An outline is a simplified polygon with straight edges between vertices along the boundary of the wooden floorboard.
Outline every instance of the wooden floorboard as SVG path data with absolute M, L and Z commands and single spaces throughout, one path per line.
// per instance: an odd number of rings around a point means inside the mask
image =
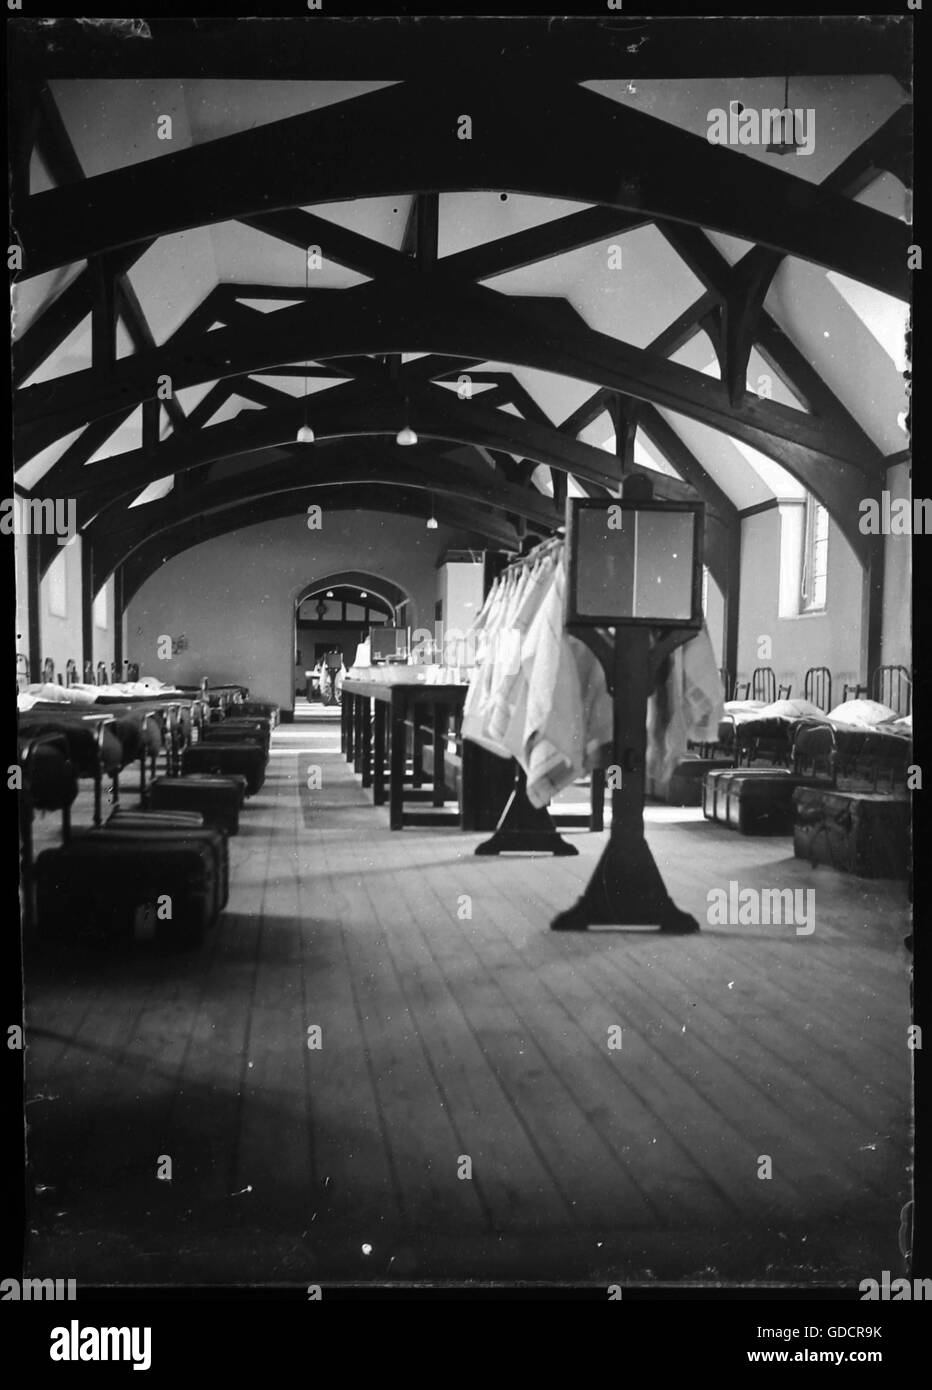
M 570 832 L 578 858 L 473 855 L 483 836 L 424 826 L 393 833 L 339 753 L 339 724 L 319 717 L 275 730 L 265 788 L 247 803 L 240 835 L 230 841 L 232 883 L 229 909 L 199 949 L 170 957 L 134 947 L 113 953 L 27 942 L 26 992 L 31 1274 L 73 1272 L 80 1282 L 263 1283 L 341 1280 L 633 1280 L 839 1283 L 895 1264 L 900 1207 L 908 1199 L 909 1101 L 907 907 L 903 885 L 868 883 L 794 860 L 789 841 L 741 837 L 684 809 L 648 807 L 647 834 L 675 900 L 704 920 L 710 886 L 815 888 L 816 932 L 803 938 L 791 926 L 709 927 L 689 939 L 607 930 L 569 936 L 549 932 L 549 919 L 584 890 L 605 836 Z M 172 1157 L 171 1182 L 157 1179 L 158 1155 Z M 38 848 L 54 839 L 55 822 L 42 822 Z M 87 823 L 89 796 L 82 791 L 75 824 Z M 622 1027 L 622 1049 L 608 1049 L 610 1027 Z M 322 1047 L 307 1047 L 309 1025 L 321 1028 Z M 321 767 L 322 786 L 308 787 L 309 766 Z M 758 1176 L 766 1154 L 774 1175 Z

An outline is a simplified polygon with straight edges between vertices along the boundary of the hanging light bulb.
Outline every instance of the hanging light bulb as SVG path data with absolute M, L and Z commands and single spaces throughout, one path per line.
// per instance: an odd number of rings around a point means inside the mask
M 771 140 L 766 147 L 769 154 L 785 155 L 799 152 L 799 147 L 796 139 L 795 122 L 795 114 L 789 106 L 788 91 L 788 84 L 789 80 L 787 75 L 785 82 L 784 109 L 777 114 L 782 127 L 781 138 Z M 784 138 L 789 131 L 789 140 Z M 773 126 L 770 131 L 773 135 Z
M 427 529 L 433 530 L 438 528 L 438 524 L 434 514 L 434 506 L 433 497 L 431 497 L 431 514 L 426 523 Z
M 315 433 L 308 423 L 307 410 L 308 381 L 307 372 L 307 365 L 305 361 L 304 392 L 304 422 L 296 434 L 296 442 L 304 444 L 313 444 L 315 440 Z M 307 295 L 309 287 L 309 248 L 305 249 L 305 290 Z
M 403 427 L 396 436 L 396 443 L 401 446 L 412 446 L 418 444 L 418 439 L 416 433 L 410 426 L 409 422 L 410 414 L 408 397 L 405 396 L 404 407 L 405 405 L 405 423 Z

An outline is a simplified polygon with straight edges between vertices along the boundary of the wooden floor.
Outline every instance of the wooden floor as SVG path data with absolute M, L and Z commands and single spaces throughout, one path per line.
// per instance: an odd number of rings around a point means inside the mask
M 233 880 L 230 908 L 198 952 L 166 957 L 139 947 L 99 954 L 29 946 L 26 979 L 30 1202 L 28 1272 L 98 1282 L 247 1284 L 344 1280 L 846 1283 L 899 1267 L 898 1222 L 909 1191 L 908 914 L 903 886 L 862 881 L 793 860 L 790 840 L 749 839 L 704 822 L 696 811 L 658 807 L 648 813 L 648 837 L 675 899 L 706 921 L 706 890 L 738 880 L 742 886 L 816 888 L 816 932 L 799 937 L 792 926 L 709 927 L 690 939 L 609 930 L 553 935 L 547 922 L 582 890 L 605 837 L 578 833 L 579 858 L 474 858 L 478 836 L 421 828 L 392 833 L 339 756 L 338 724 L 320 715 L 275 731 L 266 784 L 230 844 Z M 323 790 L 307 791 L 307 768 L 322 766 Z M 608 1050 L 608 1029 L 622 1027 L 622 1049 Z M 171 1157 L 171 1181 L 157 1179 L 161 1155 Z M 309 1026 L 322 1029 L 322 1048 L 307 1048 Z M 758 1176 L 766 1154 L 773 1177 Z

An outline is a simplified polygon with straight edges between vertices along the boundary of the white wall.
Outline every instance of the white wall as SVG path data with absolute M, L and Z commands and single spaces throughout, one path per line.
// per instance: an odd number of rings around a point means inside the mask
M 889 535 L 885 538 L 884 555 L 884 591 L 881 659 L 883 664 L 902 664 L 911 669 L 911 564 L 912 536 Z M 891 504 L 898 499 L 911 497 L 909 472 L 907 464 L 899 464 L 887 471 L 886 486 L 891 495 Z
M 308 531 L 304 514 L 263 523 L 207 542 L 172 558 L 146 582 L 128 606 L 126 657 L 139 662 L 141 673 L 196 685 L 205 674 L 216 684 L 231 681 L 245 683 L 257 698 L 273 699 L 285 709 L 293 708 L 294 602 L 308 585 L 350 568 L 395 583 L 411 597 L 411 625 L 433 627 L 437 557 L 458 539 L 447 527 L 429 531 L 422 520 L 361 511 L 325 513 L 322 530 Z M 189 648 L 166 662 L 157 658 L 157 639 L 164 634 L 176 638 L 184 633 Z
M 27 570 L 27 537 L 23 535 L 14 535 L 15 563 L 15 628 L 16 652 L 29 656 L 28 587 Z
M 781 512 L 775 508 L 742 520 L 740 609 L 738 651 L 738 674 L 746 679 L 757 666 L 772 665 L 780 682 L 792 678 L 792 694 L 802 696 L 805 671 L 811 667 L 826 665 L 832 673 L 834 703 L 840 702 L 844 680 L 854 681 L 859 674 L 860 660 L 862 569 L 855 555 L 834 522 L 830 523 L 828 546 L 828 578 L 826 610 L 822 613 L 783 618 L 779 617 Z M 758 639 L 765 636 L 771 637 L 773 657 L 770 662 L 758 658 Z
M 101 660 L 105 662 L 109 671 L 114 658 L 114 585 L 111 577 L 104 587 L 105 602 L 103 626 L 98 621 L 100 605 L 95 603 L 92 626 L 93 656 L 94 667 Z
M 724 623 L 725 611 L 724 598 L 721 590 L 710 573 L 707 588 L 707 601 L 705 619 L 717 665 L 720 669 L 724 664 L 723 656 L 724 646 Z
M 43 577 L 40 587 L 40 664 L 50 656 L 55 664 L 55 678 L 61 675 L 64 681 L 66 663 L 70 658 L 76 662 L 80 673 L 82 661 L 81 586 L 81 538 L 77 536 L 65 546 L 59 548 L 59 553 Z M 51 611 L 53 595 L 64 596 L 65 615 Z

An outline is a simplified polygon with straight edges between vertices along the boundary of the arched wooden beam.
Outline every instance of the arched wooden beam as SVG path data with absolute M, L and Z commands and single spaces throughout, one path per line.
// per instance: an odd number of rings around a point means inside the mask
M 295 448 L 293 457 L 276 466 L 265 466 L 208 484 L 177 498 L 174 494 L 121 514 L 112 508 L 102 514 L 82 533 L 105 554 L 110 545 L 116 553 L 186 521 L 194 511 L 201 516 L 232 506 L 248 496 L 256 500 L 291 491 L 301 485 L 358 487 L 361 500 L 372 486 L 398 486 L 478 507 L 494 507 L 501 513 L 515 513 L 546 531 L 561 523 L 563 514 L 553 507 L 552 500 L 535 489 L 518 487 L 503 482 L 489 470 L 485 481 L 472 470 L 443 459 L 442 470 L 424 461 L 411 464 L 396 457 L 409 452 L 400 448 L 364 454 L 357 448 L 340 447 L 316 452 L 306 463 Z
M 350 291 L 314 291 L 306 302 L 266 314 L 247 336 L 238 328 L 219 329 L 172 347 L 120 360 L 111 372 L 82 371 L 19 391 L 15 404 L 19 433 L 16 453 L 27 458 L 82 423 L 153 397 L 160 378 L 169 377 L 174 391 L 208 380 L 251 372 L 285 361 L 330 359 L 361 354 L 418 351 L 509 362 L 566 376 L 672 409 L 743 440 L 786 467 L 834 459 L 869 469 L 874 463 L 852 452 L 852 444 L 818 417 L 751 396 L 738 407 L 731 406 L 722 382 L 591 329 L 564 299 L 510 298 L 482 287 L 448 283 L 442 277 L 408 276 L 401 283 L 364 285 Z
M 542 533 L 552 530 L 563 518 L 550 499 L 533 489 L 506 485 L 491 475 L 488 482 L 477 479 L 474 471 L 443 460 L 442 480 L 428 463 L 401 465 L 399 455 L 408 455 L 409 450 L 374 450 L 366 456 L 358 449 L 335 445 L 314 463 L 313 479 L 295 473 L 294 461 L 264 465 L 215 483 L 210 483 L 183 497 L 170 496 L 126 513 L 114 506 L 100 515 L 86 533 L 93 544 L 94 560 L 108 572 L 162 535 L 187 526 L 194 518 L 209 516 L 249 500 L 261 505 L 270 496 L 291 495 L 297 489 L 312 487 L 319 491 L 338 486 L 357 489 L 356 505 L 366 507 L 373 492 L 386 487 L 402 488 L 409 496 L 420 492 L 445 506 L 448 515 L 455 515 L 461 507 L 465 518 L 490 505 L 499 513 L 519 517 Z M 707 505 L 709 566 L 720 585 L 727 577 L 727 556 L 738 540 L 736 518 L 720 510 L 714 501 Z M 675 501 L 694 499 L 700 494 L 689 484 L 651 471 L 657 495 Z M 54 547 L 48 546 L 42 560 L 49 564 L 54 557 Z M 290 451 L 300 459 L 303 450 Z
M 288 403 L 257 411 L 245 411 L 230 421 L 201 429 L 192 439 L 169 438 L 150 450 L 140 449 L 55 474 L 54 469 L 42 481 L 42 488 L 79 499 L 79 520 L 83 525 L 95 513 L 119 498 L 132 498 L 153 481 L 223 459 L 239 457 L 293 443 L 304 418 L 305 401 L 289 398 Z M 558 431 L 483 404 L 481 396 L 462 402 L 455 394 L 436 386 L 408 396 L 407 420 L 420 438 L 502 450 L 609 486 L 615 479 L 606 452 L 578 441 Z M 394 436 L 405 422 L 405 404 L 397 393 L 350 383 L 308 397 L 307 415 L 318 441 L 301 455 L 311 467 L 329 442 L 350 438 Z
M 493 188 L 595 204 L 703 226 L 821 264 L 901 298 L 909 298 L 908 231 L 897 219 L 836 195 L 823 195 L 806 181 L 577 86 L 530 78 L 478 84 L 448 71 L 443 78 L 403 84 L 106 173 L 78 185 L 36 194 L 12 211 L 23 248 L 25 273 L 33 275 L 137 242 L 195 227 L 301 206 L 400 193 L 432 193 Z M 470 138 L 459 138 L 462 114 L 471 117 Z M 600 159 L 580 160 L 578 149 L 600 150 Z
M 214 537 L 277 518 L 305 513 L 307 505 L 316 504 L 330 511 L 361 510 L 425 518 L 431 516 L 431 497 L 425 492 L 396 487 L 377 487 L 367 492 L 364 507 L 352 489 L 338 486 L 320 487 L 296 487 L 292 493 L 275 495 L 259 502 L 247 499 L 208 517 L 197 515 L 137 549 L 122 567 L 125 604 L 129 602 L 149 576 L 175 555 Z M 456 530 L 466 530 L 497 548 L 518 549 L 515 527 L 495 514 L 460 505 L 453 507 L 439 495 L 433 499 L 433 514 L 440 523 Z M 94 590 L 99 590 L 115 567 L 111 559 L 95 556 Z

